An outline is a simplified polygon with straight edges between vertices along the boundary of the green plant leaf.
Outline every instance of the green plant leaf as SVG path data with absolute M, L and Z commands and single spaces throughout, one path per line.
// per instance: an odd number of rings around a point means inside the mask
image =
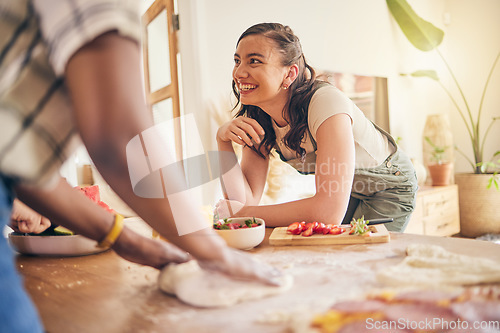
M 437 47 L 442 41 L 444 36 L 444 32 L 429 22 L 424 20 L 416 14 L 412 8 L 407 2 L 406 0 L 385 0 L 392 15 L 409 41 L 418 49 L 422 51 L 430 51 Z
M 439 78 L 437 72 L 434 70 L 419 70 L 410 74 L 411 76 L 416 77 L 426 77 L 432 79 L 436 81 L 439 81 Z

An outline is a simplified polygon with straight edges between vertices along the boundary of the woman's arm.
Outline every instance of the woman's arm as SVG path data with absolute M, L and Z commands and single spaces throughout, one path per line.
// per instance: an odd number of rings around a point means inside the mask
M 349 200 L 354 173 L 354 142 L 350 117 L 345 114 L 337 114 L 324 121 L 317 132 L 316 185 L 316 193 L 313 197 L 276 205 L 258 206 L 245 206 L 235 216 L 254 216 L 263 218 L 268 226 L 286 226 L 295 221 L 306 221 L 311 222 L 316 221 L 335 224 L 340 224 L 345 214 Z
M 264 152 L 265 159 L 263 158 L 250 148 L 255 142 L 260 143 L 259 133 L 264 133 L 262 128 L 254 119 L 243 117 L 238 117 L 221 126 L 217 133 L 217 139 L 221 169 L 221 183 L 225 198 L 229 200 L 241 202 L 246 205 L 258 205 L 263 193 L 267 176 L 269 161 L 268 154 Z M 243 145 L 241 164 L 241 168 L 238 162 L 232 145 L 232 141 L 237 143 Z M 254 142 L 250 139 L 254 137 Z

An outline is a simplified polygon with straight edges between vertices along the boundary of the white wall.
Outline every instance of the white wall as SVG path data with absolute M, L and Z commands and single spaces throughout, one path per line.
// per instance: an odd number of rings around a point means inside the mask
M 231 93 L 230 85 L 235 45 L 240 34 L 251 25 L 259 22 L 272 21 L 290 25 L 301 40 L 306 57 L 313 67 L 355 73 L 388 77 L 391 130 L 393 135 L 402 137 L 402 147 L 413 157 L 421 159 L 422 143 L 422 133 L 426 115 L 434 113 L 449 113 L 456 141 L 461 146 L 467 146 L 468 142 L 458 116 L 448 98 L 436 83 L 430 80 L 401 77 L 398 73 L 430 68 L 437 69 L 446 85 L 451 86 L 443 65 L 435 52 L 425 53 L 418 51 L 408 42 L 391 16 L 384 0 L 317 0 L 313 1 L 295 0 L 256 0 L 252 1 L 218 0 L 180 0 L 179 5 L 181 28 L 180 39 L 186 113 L 194 112 L 206 127 L 199 129 L 207 136 L 206 146 L 215 147 L 213 123 L 208 122 L 207 105 L 222 100 L 229 101 Z M 476 89 L 484 84 L 488 68 L 500 48 L 500 0 L 409 0 L 417 13 L 445 31 L 445 39 L 439 50 L 445 54 L 472 101 L 473 107 L 477 108 L 480 96 Z M 485 118 L 500 114 L 500 67 L 490 82 L 490 89 L 484 107 Z M 499 150 L 500 138 L 498 126 L 492 131 L 487 151 Z M 465 170 L 467 166 L 461 158 L 457 158 L 457 171 Z M 450 13 L 452 23 L 446 26 L 443 22 L 444 12 Z
M 445 7 L 451 16 L 451 23 L 447 28 L 444 42 L 447 49 L 446 58 L 453 70 L 463 90 L 473 114 L 477 118 L 481 97 L 488 74 L 495 58 L 500 50 L 500 0 L 479 0 L 475 1 L 459 0 L 446 0 Z M 498 63 L 493 73 L 484 101 L 481 119 L 481 126 L 480 130 L 482 138 L 491 118 L 500 116 L 500 63 Z M 472 156 L 472 150 L 466 129 L 455 108 L 451 106 L 450 114 L 455 115 L 451 119 L 456 144 L 470 156 Z M 486 141 L 484 157 L 489 160 L 494 152 L 500 150 L 500 119 L 491 130 Z M 469 172 L 470 168 L 463 157 L 457 156 L 458 171 Z M 452 86 L 455 96 L 460 99 L 458 91 Z

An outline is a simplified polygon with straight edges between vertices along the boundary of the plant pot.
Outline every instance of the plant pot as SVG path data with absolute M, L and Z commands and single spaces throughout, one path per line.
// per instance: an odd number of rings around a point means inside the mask
M 455 175 L 455 180 L 459 190 L 459 200 L 461 235 L 468 237 L 478 237 L 482 235 L 490 233 L 495 234 L 500 234 L 500 191 L 493 187 L 487 189 L 488 182 L 491 176 L 487 174 L 472 174 L 460 173 Z
M 454 153 L 454 142 L 451 128 L 449 118 L 447 114 L 431 114 L 427 116 L 423 131 L 423 141 L 422 145 L 423 151 L 423 164 L 427 167 L 437 162 L 433 157 L 434 148 L 427 142 L 426 137 L 437 146 L 446 150 L 443 155 L 441 161 L 449 161 L 451 162 L 455 160 Z M 451 170 L 449 181 L 445 184 L 447 185 L 454 182 L 454 172 Z
M 440 164 L 428 165 L 429 172 L 432 180 L 432 186 L 445 186 L 450 184 L 450 178 L 452 170 L 452 163 L 442 163 L 444 164 Z

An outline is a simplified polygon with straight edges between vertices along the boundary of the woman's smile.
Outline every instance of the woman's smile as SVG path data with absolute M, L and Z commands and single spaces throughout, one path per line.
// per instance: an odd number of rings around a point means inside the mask
M 244 83 L 238 82 L 238 87 L 240 94 L 247 94 L 251 92 L 257 88 L 258 86 L 254 84 Z

